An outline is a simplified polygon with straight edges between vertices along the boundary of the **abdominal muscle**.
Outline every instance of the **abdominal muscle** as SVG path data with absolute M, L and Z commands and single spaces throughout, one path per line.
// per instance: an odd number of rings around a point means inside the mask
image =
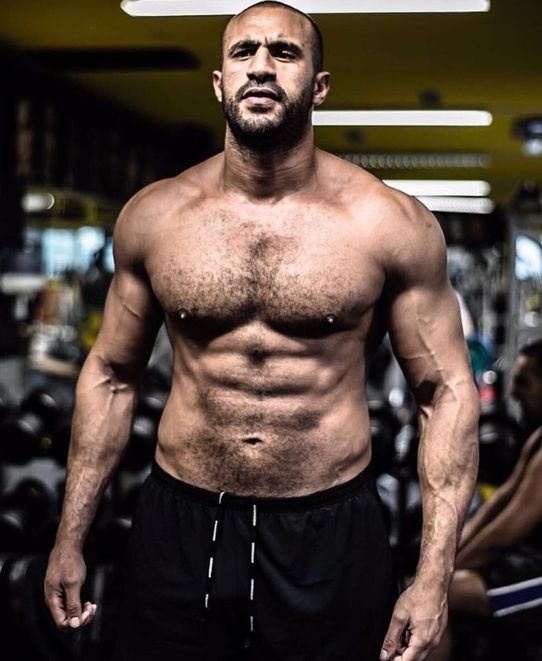
M 190 364 L 176 359 L 171 392 L 159 426 L 156 459 L 163 469 L 182 480 L 209 490 L 264 497 L 283 497 L 303 495 L 331 487 L 353 477 L 363 470 L 370 460 L 370 433 L 361 371 L 350 365 L 319 364 L 314 357 L 271 356 L 258 366 L 250 364 L 245 355 L 231 353 L 191 359 Z

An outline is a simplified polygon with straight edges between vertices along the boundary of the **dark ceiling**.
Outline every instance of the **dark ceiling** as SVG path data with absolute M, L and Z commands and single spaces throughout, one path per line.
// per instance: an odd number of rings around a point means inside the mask
M 520 142 L 512 133 L 513 121 L 519 117 L 542 114 L 542 0 L 494 0 L 488 13 L 315 15 L 324 35 L 326 51 L 325 68 L 332 72 L 332 90 L 322 109 L 419 108 L 437 99 L 443 108 L 488 109 L 494 116 L 491 127 L 444 128 L 376 127 L 319 127 L 315 129 L 317 145 L 333 152 L 475 152 L 489 156 L 485 167 L 403 170 L 395 169 L 375 171 L 382 178 L 484 179 L 491 183 L 493 200 L 505 204 L 521 179 L 542 180 L 542 157 L 524 157 Z M 223 137 L 223 117 L 211 89 L 211 71 L 217 66 L 220 36 L 226 17 L 131 18 L 121 10 L 119 0 L 47 0 L 2 0 L 0 7 L 0 39 L 20 49 L 39 51 L 42 61 L 79 84 L 159 122 L 170 125 L 198 121 L 211 130 L 218 150 Z M 131 49 L 113 71 L 108 64 L 118 48 Z M 66 59 L 62 67 L 62 49 L 78 50 Z M 146 53 L 144 49 L 163 49 L 162 53 Z

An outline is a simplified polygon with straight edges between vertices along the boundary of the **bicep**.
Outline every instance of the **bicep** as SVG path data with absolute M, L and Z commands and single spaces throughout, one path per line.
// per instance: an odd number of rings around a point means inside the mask
M 437 287 L 420 286 L 414 287 L 395 296 L 389 307 L 388 329 L 394 352 L 409 384 L 415 394 L 424 399 L 439 385 L 454 383 L 459 379 L 470 378 L 467 352 L 461 325 L 456 297 L 450 287 L 443 284 Z
M 416 244 L 403 251 L 404 257 L 387 288 L 388 331 L 394 352 L 409 384 L 418 400 L 425 401 L 432 399 L 436 388 L 449 386 L 454 388 L 464 383 L 472 388 L 472 377 L 467 350 L 462 328 L 458 300 L 449 282 L 446 269 L 446 249 L 440 229 L 432 227 L 426 241 L 414 231 L 409 239 Z
M 155 298 L 149 283 L 143 276 L 121 270 L 117 270 L 112 280 L 106 299 L 101 327 L 92 352 L 97 356 L 123 380 L 130 381 L 139 376 L 147 365 L 158 331 L 163 321 L 163 312 Z
M 115 263 L 115 272 L 106 299 L 101 327 L 92 351 L 93 355 L 114 371 L 120 380 L 131 381 L 139 377 L 147 364 L 159 329 L 163 321 L 163 311 L 155 296 L 144 265 L 145 244 L 138 224 L 140 217 L 128 206 L 121 214 L 115 226 L 113 241 L 113 248 Z

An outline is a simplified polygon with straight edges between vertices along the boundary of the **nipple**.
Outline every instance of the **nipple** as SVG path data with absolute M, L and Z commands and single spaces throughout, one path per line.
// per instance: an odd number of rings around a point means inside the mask
M 329 313 L 330 314 L 325 315 L 323 319 L 323 323 L 328 326 L 332 326 L 336 324 L 337 320 L 337 316 L 333 314 Z

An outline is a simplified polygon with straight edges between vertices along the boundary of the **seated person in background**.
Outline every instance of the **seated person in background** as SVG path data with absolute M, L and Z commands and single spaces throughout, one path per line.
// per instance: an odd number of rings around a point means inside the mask
M 525 439 L 536 431 L 540 432 L 542 425 L 542 338 L 534 342 L 530 343 L 521 348 L 513 368 L 512 377 L 511 395 L 519 404 L 521 412 L 521 424 Z
M 520 405 L 523 428 L 530 432 L 519 459 L 511 475 L 489 500 L 485 502 L 465 525 L 459 545 L 455 571 L 449 594 L 450 614 L 458 613 L 483 617 L 503 617 L 542 605 L 542 339 L 520 349 L 512 371 L 511 395 Z M 452 658 L 453 644 L 452 633 L 449 627 L 439 645 L 430 657 L 430 661 L 444 661 Z

